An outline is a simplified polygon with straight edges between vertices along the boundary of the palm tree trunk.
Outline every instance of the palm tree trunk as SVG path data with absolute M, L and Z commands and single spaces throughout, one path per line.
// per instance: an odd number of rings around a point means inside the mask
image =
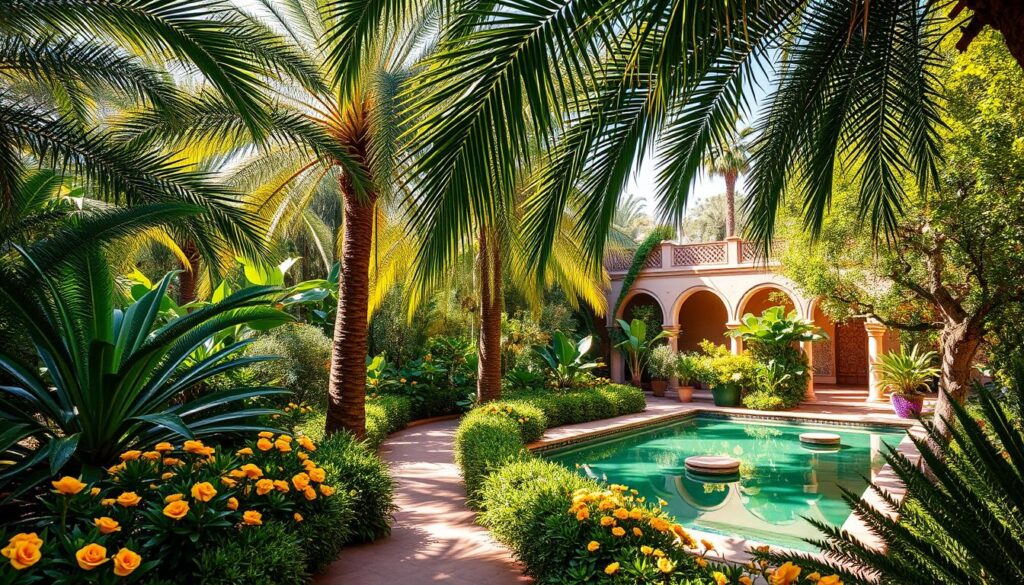
M 729 171 L 724 175 L 726 186 L 726 237 L 733 237 L 736 233 L 735 191 L 735 187 L 737 179 L 737 172 Z
M 485 229 L 481 229 L 478 240 L 479 244 L 480 303 L 481 311 L 478 344 L 478 367 L 477 396 L 480 403 L 498 399 L 501 395 L 501 317 L 502 305 L 500 252 L 496 241 L 489 235 Z
M 359 439 L 365 438 L 365 405 L 366 359 L 368 350 L 367 325 L 369 286 L 369 265 L 371 254 L 376 195 L 357 196 L 347 176 L 343 175 L 341 185 L 344 202 L 344 230 L 337 312 L 332 350 L 328 405 L 325 430 L 328 435 L 345 429 Z
M 190 266 L 182 265 L 182 271 L 179 275 L 178 298 L 179 305 L 187 304 L 197 300 L 198 290 L 198 281 L 201 259 L 199 249 L 193 240 L 187 238 L 182 247 L 182 251 L 187 259 Z

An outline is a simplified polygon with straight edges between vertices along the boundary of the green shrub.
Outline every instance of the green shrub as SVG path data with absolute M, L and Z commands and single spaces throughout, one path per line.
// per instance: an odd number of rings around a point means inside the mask
M 306 555 L 306 568 L 308 573 L 317 574 L 337 558 L 345 544 L 352 541 L 354 537 L 353 530 L 362 516 L 357 515 L 355 505 L 343 480 L 337 476 L 329 479 L 338 490 L 333 497 L 324 500 L 324 504 L 317 514 L 307 516 L 297 525 L 295 532 Z M 326 459 L 321 455 L 325 470 L 328 471 Z
M 742 402 L 746 408 L 757 410 L 779 410 L 789 408 L 786 403 L 783 397 L 765 391 L 757 390 L 743 396 Z
M 543 410 L 529 401 L 521 400 L 501 400 L 490 402 L 471 411 L 466 418 L 473 417 L 501 417 L 510 419 L 518 426 L 522 442 L 529 443 L 539 440 L 548 426 L 547 418 Z
M 529 455 L 523 445 L 522 429 L 519 423 L 511 418 L 487 413 L 481 407 L 472 411 L 464 417 L 457 430 L 454 442 L 455 460 L 462 472 L 470 506 L 478 506 L 478 493 L 486 476 L 510 462 L 527 458 Z
M 410 399 L 402 396 L 381 395 L 374 398 L 368 399 L 366 405 L 366 439 L 368 444 L 375 449 L 386 439 L 388 435 L 406 427 L 412 418 Z
M 246 372 L 258 385 L 275 384 L 283 386 L 294 393 L 287 399 L 321 408 L 326 406 L 331 354 L 331 341 L 318 327 L 302 324 L 287 324 L 259 336 L 246 350 L 246 355 L 278 356 L 279 359 L 259 363 L 246 368 Z
M 645 398 L 642 390 L 631 386 L 615 384 L 606 385 L 561 392 L 539 389 L 511 391 L 505 395 L 510 399 L 523 401 L 534 405 L 544 412 L 549 427 L 580 423 L 640 412 L 646 408 Z
M 299 537 L 292 527 L 280 523 L 272 522 L 259 527 L 251 527 L 223 538 L 216 543 L 203 547 L 195 560 L 197 582 L 203 585 L 250 585 L 256 583 L 273 583 L 277 585 L 303 585 L 308 577 L 306 571 L 306 556 Z
M 390 525 L 395 509 L 393 498 L 394 485 L 388 467 L 368 446 L 357 441 L 347 433 L 338 433 L 323 441 L 315 454 L 315 459 L 327 473 L 328 480 L 339 492 L 346 493 L 355 516 L 352 526 L 350 542 L 367 542 L 390 533 Z

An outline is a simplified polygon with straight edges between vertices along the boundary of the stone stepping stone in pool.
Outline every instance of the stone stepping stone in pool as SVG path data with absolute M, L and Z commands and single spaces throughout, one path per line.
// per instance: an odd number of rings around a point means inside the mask
M 839 446 L 841 442 L 841 438 L 840 435 L 832 433 L 816 432 L 800 433 L 799 438 L 800 442 L 813 445 L 830 446 Z
M 740 461 L 731 457 L 723 456 L 700 455 L 687 457 L 684 463 L 687 469 L 696 473 L 707 475 L 731 475 L 737 473 L 740 465 Z

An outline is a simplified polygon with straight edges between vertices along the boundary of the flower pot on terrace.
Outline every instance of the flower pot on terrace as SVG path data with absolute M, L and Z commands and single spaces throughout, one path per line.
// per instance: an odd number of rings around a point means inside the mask
M 677 387 L 678 394 L 678 398 L 680 402 L 686 403 L 691 402 L 693 397 L 694 387 L 689 385 L 681 385 Z
M 652 379 L 650 383 L 651 389 L 654 396 L 659 397 L 664 397 L 666 389 L 668 384 L 667 380 L 656 379 Z
M 733 407 L 740 405 L 741 391 L 740 385 L 734 384 L 720 384 L 712 388 L 713 401 L 716 406 L 725 407 Z
M 923 408 L 924 396 L 921 394 L 901 394 L 893 393 L 890 399 L 895 412 L 900 418 L 917 418 L 920 414 Z

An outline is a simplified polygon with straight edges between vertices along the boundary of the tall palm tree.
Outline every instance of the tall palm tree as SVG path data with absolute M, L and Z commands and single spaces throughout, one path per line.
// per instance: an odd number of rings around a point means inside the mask
M 713 151 L 705 157 L 704 166 L 706 171 L 712 176 L 720 176 L 724 178 L 726 187 L 725 197 L 726 209 L 726 238 L 736 236 L 736 222 L 735 189 L 737 180 L 740 174 L 745 172 L 749 169 L 750 151 L 749 137 L 754 131 L 748 125 L 726 134 L 721 142 L 714 147 Z

